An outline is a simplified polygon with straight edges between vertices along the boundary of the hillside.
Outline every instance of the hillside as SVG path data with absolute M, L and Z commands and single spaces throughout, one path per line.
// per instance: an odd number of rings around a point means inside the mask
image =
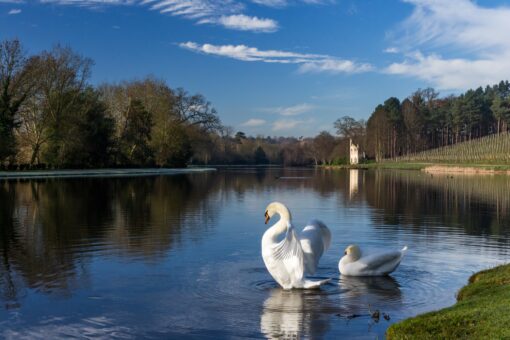
M 494 134 L 473 140 L 452 145 L 433 149 L 396 158 L 397 162 L 412 162 L 455 163 L 492 164 L 510 164 L 510 133 L 506 132 L 499 134 Z

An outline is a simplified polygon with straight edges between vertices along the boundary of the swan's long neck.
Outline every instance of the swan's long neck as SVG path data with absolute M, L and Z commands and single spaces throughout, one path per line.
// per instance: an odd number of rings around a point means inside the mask
M 275 208 L 275 213 L 279 214 L 280 218 L 277 223 L 276 223 L 271 227 L 267 230 L 268 235 L 273 241 L 277 239 L 281 234 L 286 232 L 291 222 L 291 215 L 288 209 L 282 204 L 278 204 Z

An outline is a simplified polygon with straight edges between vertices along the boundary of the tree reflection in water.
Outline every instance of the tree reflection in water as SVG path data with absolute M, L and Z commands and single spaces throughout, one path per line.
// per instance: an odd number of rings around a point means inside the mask
M 125 178 L 53 179 L 0 182 L 0 298 L 4 304 L 3 316 L 23 314 L 19 324 L 0 323 L 0 330 L 15 330 L 45 322 L 47 304 L 58 298 L 58 303 L 51 305 L 54 317 L 70 316 L 59 321 L 64 326 L 83 324 L 81 316 L 106 318 L 115 327 L 134 326 L 129 329 L 142 338 L 145 324 L 155 325 L 154 332 L 182 334 L 198 330 L 194 318 L 185 318 L 184 313 L 200 317 L 200 331 L 207 335 L 212 329 L 217 335 L 234 336 L 242 333 L 248 336 L 328 338 L 338 334 L 367 335 L 367 318 L 340 321 L 337 315 L 368 314 L 368 304 L 392 314 L 392 322 L 408 314 L 444 307 L 475 267 L 481 269 L 507 257 L 510 237 L 510 176 L 433 176 L 417 171 L 336 171 L 321 169 L 268 169 L 252 168 L 183 175 Z M 324 255 L 319 269 L 321 277 L 333 277 L 335 284 L 321 292 L 251 290 L 254 282 L 270 280 L 260 257 L 260 238 L 264 230 L 262 209 L 272 200 L 283 200 L 291 207 L 297 226 L 311 217 L 323 218 L 333 232 L 332 248 Z M 353 241 L 367 247 L 382 246 L 394 247 L 409 242 L 409 255 L 392 278 L 338 278 L 337 263 L 345 246 Z M 370 336 L 382 336 L 389 322 L 380 322 L 369 331 Z M 230 285 L 223 285 L 222 272 Z
M 0 269 L 2 273 L 1 290 L 4 301 L 10 304 L 16 303 L 25 286 L 44 293 L 64 295 L 69 294 L 79 285 L 87 284 L 88 266 L 92 254 L 97 253 L 132 256 L 137 255 L 147 259 L 156 259 L 181 242 L 180 235 L 185 231 L 197 239 L 202 232 L 213 225 L 216 214 L 215 200 L 206 200 L 218 184 L 215 177 L 204 174 L 195 179 L 193 175 L 104 179 L 72 179 L 62 180 L 54 179 L 23 181 L 0 181 L 0 230 L 1 262 Z

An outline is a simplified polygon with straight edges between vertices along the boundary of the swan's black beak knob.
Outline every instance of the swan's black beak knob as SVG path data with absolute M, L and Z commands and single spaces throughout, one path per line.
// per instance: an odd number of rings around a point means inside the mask
M 270 219 L 270 215 L 269 217 L 267 210 L 265 213 L 265 224 L 267 224 Z

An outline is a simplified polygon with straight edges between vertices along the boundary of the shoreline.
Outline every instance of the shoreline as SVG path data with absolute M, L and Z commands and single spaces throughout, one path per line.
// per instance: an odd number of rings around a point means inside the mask
M 78 178 L 101 177 L 132 177 L 182 174 L 215 171 L 217 170 L 214 168 L 184 168 L 180 169 L 174 168 L 153 168 L 131 169 L 119 169 L 90 169 L 68 170 L 40 170 L 18 171 L 0 171 L 0 180 L 21 179 L 32 179 L 55 178 Z
M 507 309 L 510 304 L 510 264 L 503 264 L 490 269 L 483 270 L 472 275 L 468 280 L 468 284 L 461 288 L 457 294 L 457 302 L 452 306 L 439 310 L 426 313 L 400 321 L 390 326 L 386 332 L 386 338 L 391 339 L 448 339 L 471 338 L 475 339 L 490 338 L 510 338 L 510 329 L 508 325 L 510 321 L 510 314 Z
M 431 174 L 452 174 L 475 175 L 486 175 L 503 174 L 510 175 L 510 170 L 501 170 L 492 168 L 483 168 L 485 167 L 478 168 L 470 166 L 460 166 L 450 165 L 446 166 L 442 165 L 435 165 L 431 166 L 428 166 L 421 170 Z
M 406 170 L 419 170 L 427 173 L 434 174 L 483 175 L 493 175 L 497 174 L 506 175 L 510 175 L 510 165 L 506 164 L 463 164 L 447 163 L 443 164 L 439 163 L 416 163 L 394 162 L 383 162 L 381 163 L 372 163 L 352 165 L 338 165 L 320 166 L 325 169 L 362 169 L 366 170 L 371 169 L 383 169 Z

